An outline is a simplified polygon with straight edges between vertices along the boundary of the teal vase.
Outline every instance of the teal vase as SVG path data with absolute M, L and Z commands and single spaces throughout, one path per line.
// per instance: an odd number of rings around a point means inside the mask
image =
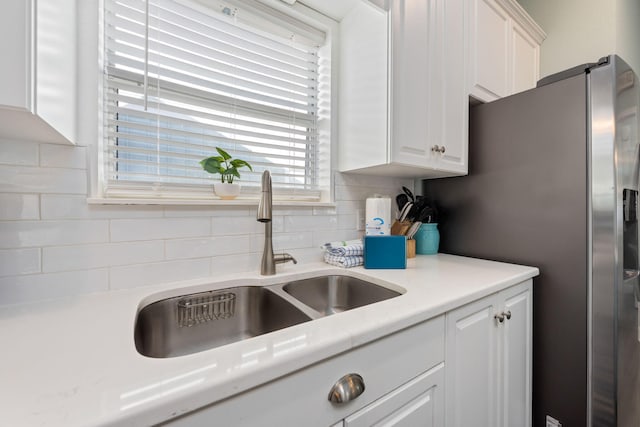
M 424 255 L 437 254 L 439 246 L 440 236 L 437 226 L 437 223 L 423 223 L 420 227 L 414 238 L 416 241 L 416 253 Z

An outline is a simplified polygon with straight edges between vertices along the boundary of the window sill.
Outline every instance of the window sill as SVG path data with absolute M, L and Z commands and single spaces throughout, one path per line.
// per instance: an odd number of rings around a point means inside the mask
M 86 200 L 91 205 L 165 205 L 170 206 L 174 205 L 193 206 L 258 206 L 259 199 L 247 199 L 239 198 L 231 200 L 213 199 L 173 199 L 169 198 L 165 199 L 124 198 L 107 198 L 91 197 Z M 330 202 L 300 201 L 292 200 L 273 200 L 273 206 L 296 207 L 335 207 L 336 203 Z

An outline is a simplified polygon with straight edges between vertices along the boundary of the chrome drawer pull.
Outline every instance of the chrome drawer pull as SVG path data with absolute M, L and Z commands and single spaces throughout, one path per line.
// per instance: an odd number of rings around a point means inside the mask
M 359 374 L 352 373 L 344 376 L 337 381 L 331 389 L 327 399 L 333 403 L 339 404 L 348 402 L 355 399 L 363 393 L 365 389 L 365 385 L 363 379 Z

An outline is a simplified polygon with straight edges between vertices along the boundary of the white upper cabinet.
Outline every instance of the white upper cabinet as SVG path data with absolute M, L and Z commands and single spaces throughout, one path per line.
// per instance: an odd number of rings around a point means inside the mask
M 344 172 L 354 172 L 422 178 L 462 175 L 467 174 L 467 141 L 468 101 L 465 84 L 465 13 L 464 0 L 392 0 L 388 12 L 365 1 L 359 2 L 341 22 L 341 37 L 339 109 L 339 169 Z
M 508 74 L 509 28 L 510 24 L 508 15 L 495 1 L 491 0 L 469 0 L 470 14 L 469 49 L 470 57 L 468 70 L 471 84 L 469 90 L 471 95 L 482 100 L 491 100 L 508 95 Z
M 511 32 L 511 78 L 510 93 L 516 93 L 521 92 L 535 87 L 539 77 L 539 60 L 540 44 L 533 38 L 520 26 L 514 25 Z
M 76 132 L 76 39 L 76 0 L 4 0 L 0 8 L 0 53 L 4 59 L 0 74 L 0 138 L 59 143 L 74 143 Z
M 469 95 L 480 101 L 487 102 L 535 87 L 539 76 L 539 65 L 540 45 L 546 36 L 544 32 L 515 0 L 469 0 L 467 4 L 469 9 L 468 33 L 469 41 L 467 74 Z

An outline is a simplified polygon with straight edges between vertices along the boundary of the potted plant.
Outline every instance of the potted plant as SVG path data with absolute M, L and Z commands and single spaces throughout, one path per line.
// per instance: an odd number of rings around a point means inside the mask
M 210 174 L 221 174 L 221 183 L 214 183 L 214 192 L 222 199 L 233 199 L 240 194 L 240 184 L 234 182 L 234 178 L 240 178 L 239 168 L 243 167 L 247 167 L 252 171 L 251 165 L 246 161 L 239 159 L 232 159 L 231 155 L 221 148 L 216 147 L 216 151 L 218 152 L 219 156 L 212 156 L 201 160 L 200 163 L 204 170 Z

